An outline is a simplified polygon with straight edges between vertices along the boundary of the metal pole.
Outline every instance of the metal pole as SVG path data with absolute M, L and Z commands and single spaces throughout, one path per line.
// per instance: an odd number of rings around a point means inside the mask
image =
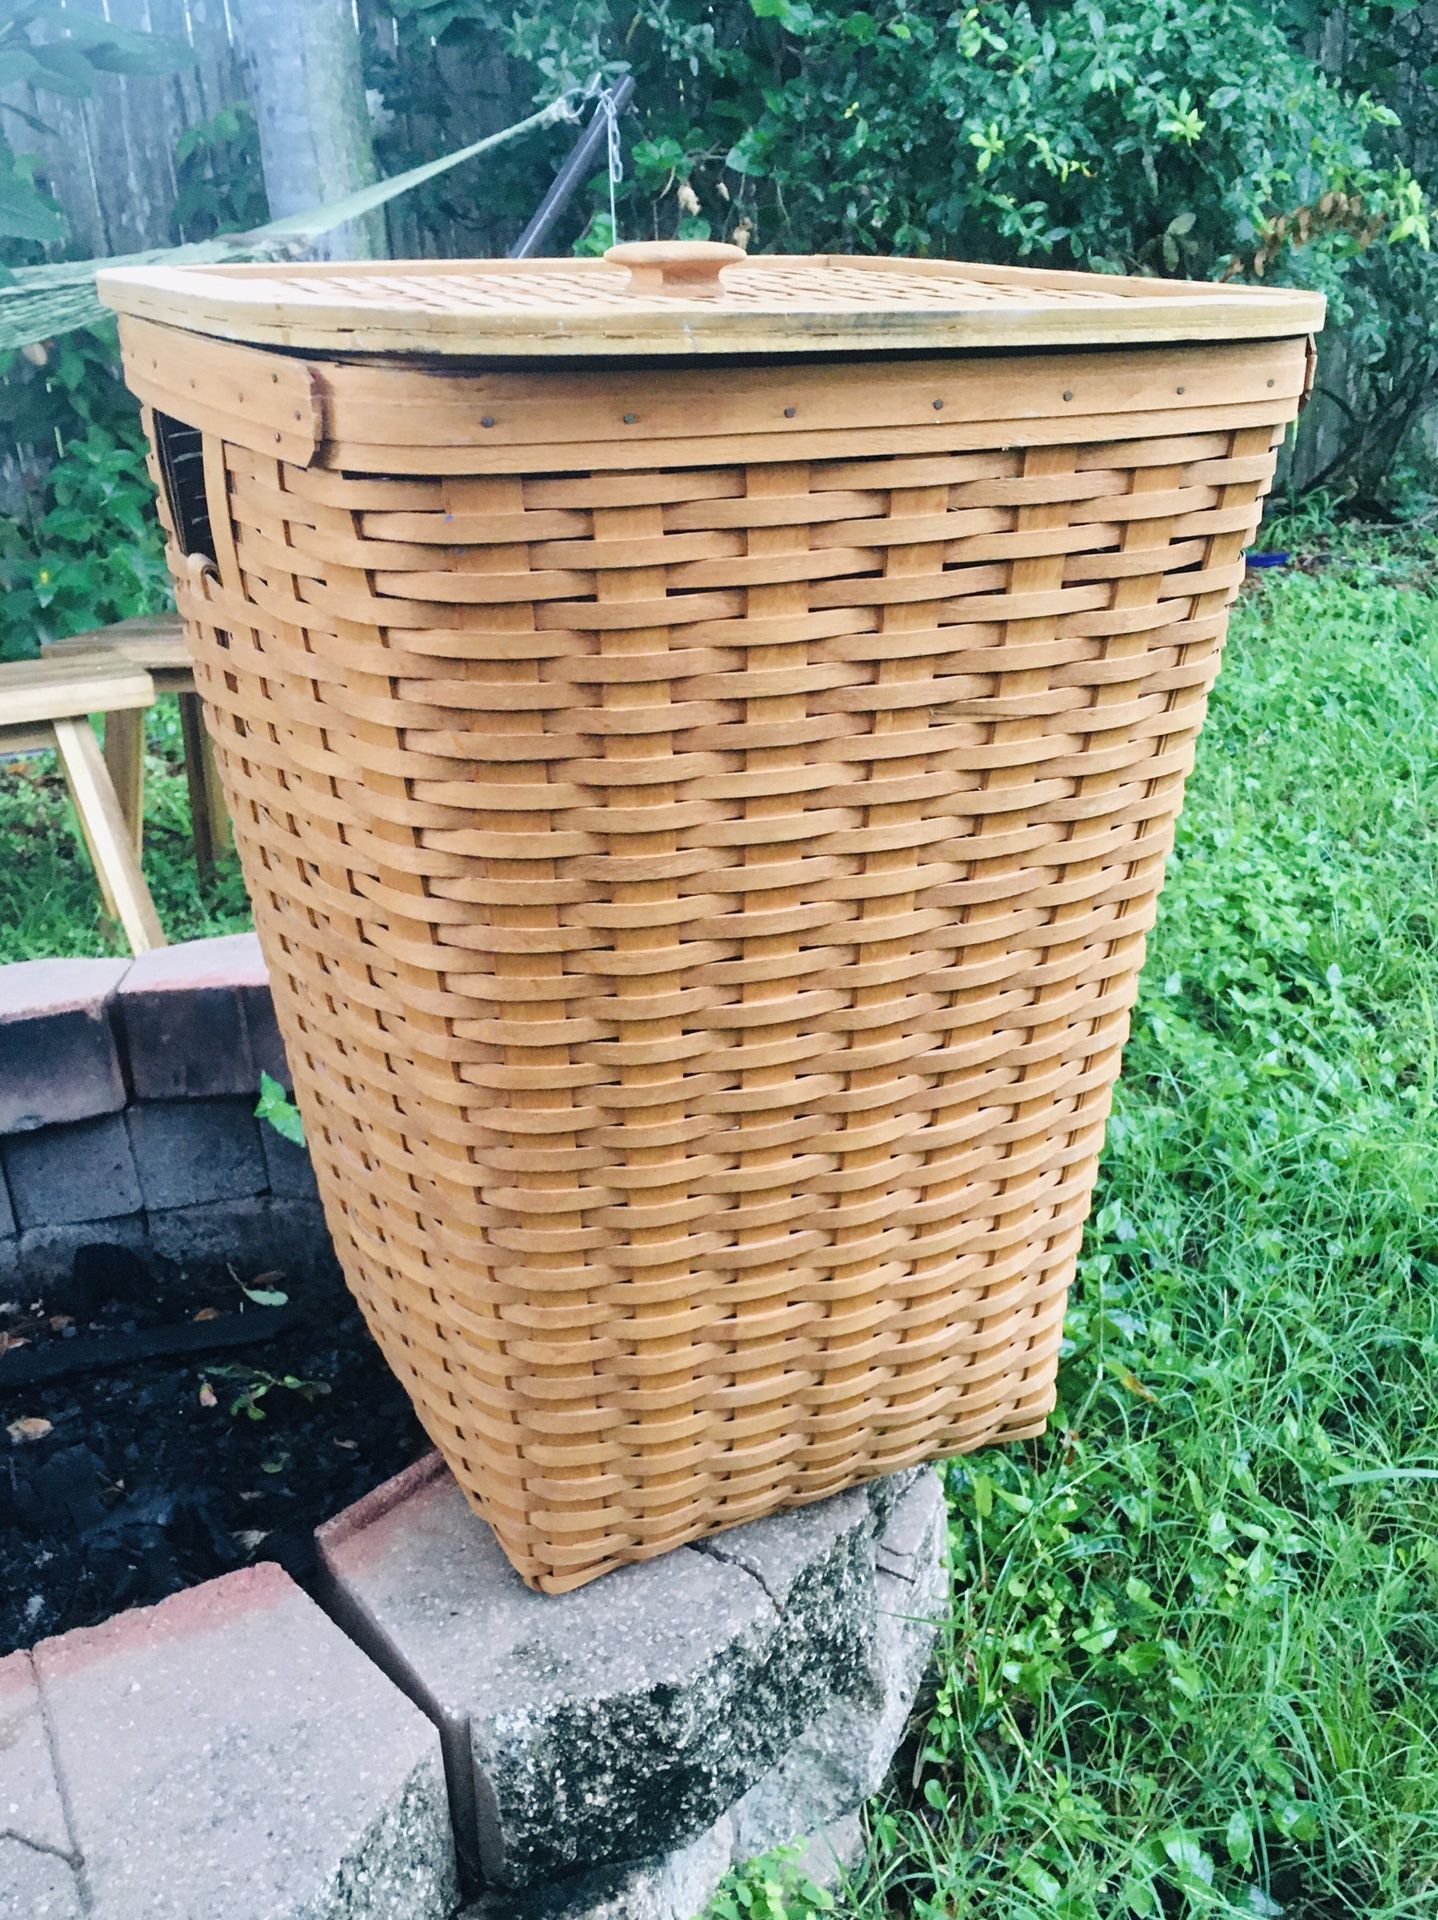
M 607 115 L 601 111 L 596 111 L 564 162 L 534 215 L 509 251 L 508 258 L 519 259 L 534 257 L 576 190 L 593 168 L 596 157 L 607 137 Z M 635 92 L 633 74 L 626 74 L 612 90 L 615 113 L 627 111 Z

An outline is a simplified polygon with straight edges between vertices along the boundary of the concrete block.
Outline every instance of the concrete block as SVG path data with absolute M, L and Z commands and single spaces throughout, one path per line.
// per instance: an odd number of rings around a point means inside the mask
M 154 1252 L 182 1264 L 230 1264 L 242 1278 L 277 1269 L 294 1278 L 313 1271 L 319 1263 L 333 1259 L 333 1250 L 320 1206 L 299 1200 L 277 1200 L 262 1196 L 154 1211 L 148 1215 L 148 1243 Z
M 318 1269 L 337 1270 L 338 1266 L 332 1239 L 320 1202 L 298 1198 L 274 1197 L 269 1201 L 273 1238 L 272 1245 L 283 1257 L 276 1263 L 292 1274 L 301 1275 Z
M 111 999 L 132 963 L 118 959 L 61 959 L 21 962 L 0 967 L 0 1135 L 118 1112 L 125 1102 L 125 1087 L 109 1010 Z
M 735 1861 L 750 1859 L 842 1820 L 881 1788 L 903 1735 L 938 1633 L 950 1610 L 946 1559 L 947 1511 L 938 1475 L 927 1468 L 894 1504 L 875 1544 L 875 1562 L 886 1558 L 903 1571 L 875 1571 L 876 1620 L 869 1649 L 870 1685 L 865 1694 L 834 1700 L 732 1810 Z
M 258 1126 L 248 1097 L 237 1100 L 152 1101 L 135 1104 L 125 1116 L 146 1207 L 157 1210 L 251 1197 L 266 1191 L 268 1179 Z
M 30 1653 L 21 1651 L 0 1659 L 0 1920 L 80 1920 L 83 1912 L 75 1851 L 71 1841 L 44 1722 L 42 1703 Z
M 242 1277 L 279 1266 L 275 1227 L 268 1196 L 258 1195 L 237 1200 L 212 1202 L 151 1212 L 148 1217 L 149 1244 L 157 1254 L 183 1264 L 231 1264 Z
M 571 1874 L 516 1893 L 491 1888 L 465 1909 L 460 1920 L 697 1920 L 727 1871 L 783 1846 L 804 1845 L 797 1866 L 819 1885 L 834 1887 L 862 1858 L 865 1845 L 859 1807 L 882 1786 L 902 1741 L 939 1625 L 950 1609 L 945 1556 L 947 1517 L 938 1476 L 927 1468 L 900 1475 L 877 1504 L 881 1522 L 873 1547 L 896 1571 L 875 1574 L 878 1615 L 869 1650 L 869 1687 L 832 1702 L 792 1743 L 774 1766 L 702 1833 L 648 1859 Z M 791 1523 L 801 1525 L 822 1506 L 718 1537 L 741 1542 L 738 1550 L 773 1580 L 792 1559 Z M 422 1485 L 422 1462 L 397 1490 L 405 1498 Z
M 26 1285 L 47 1291 L 71 1276 L 76 1250 L 85 1245 L 115 1245 L 140 1253 L 150 1244 L 144 1215 L 137 1213 L 130 1216 L 35 1228 L 22 1233 L 16 1241 L 18 1274 Z
M 130 1215 L 142 1207 L 142 1196 L 124 1118 L 113 1114 L 9 1137 L 0 1151 L 15 1215 L 21 1230 Z
M 34 1656 L 94 1920 L 194 1920 L 202 1914 L 280 1920 L 447 1920 L 457 1900 L 439 1749 L 434 1729 L 276 1566 L 265 1564 L 223 1577 L 162 1602 L 40 1644 Z
M 142 1100 L 249 1094 L 258 1088 L 258 1071 L 252 1055 L 242 1003 L 242 987 L 254 977 L 254 944 L 250 935 L 234 935 L 183 943 L 146 953 L 132 964 L 116 995 L 115 1006 L 126 1054 L 133 1095 Z
M 306 1149 L 286 1139 L 267 1123 L 260 1123 L 260 1135 L 270 1190 L 275 1196 L 318 1201 L 318 1192 L 313 1167 Z
M 516 1893 L 490 1888 L 465 1910 L 460 1920 L 697 1920 L 728 1870 L 796 1842 L 804 1846 L 796 1867 L 822 1886 L 835 1887 L 861 1860 L 865 1846 L 859 1808 L 882 1787 L 903 1738 L 939 1626 L 950 1610 L 945 1559 L 947 1516 L 939 1477 L 930 1469 L 917 1469 L 878 1503 L 884 1520 L 874 1540 L 874 1562 L 883 1556 L 896 1571 L 874 1573 L 877 1612 L 866 1651 L 866 1680 L 846 1696 L 834 1696 L 783 1752 L 776 1764 L 698 1835 L 643 1860 L 563 1876 Z M 806 1577 L 794 1547 L 804 1525 L 819 1514 L 840 1538 L 848 1528 L 825 1515 L 825 1507 L 847 1507 L 864 1496 L 851 1496 L 718 1536 L 706 1549 L 730 1542 L 781 1591 L 786 1571 L 795 1569 L 790 1591 Z M 412 1495 L 420 1484 L 421 1462 L 401 1496 Z M 811 1616 L 808 1632 L 822 1634 L 823 1621 Z
M 877 1528 L 882 1528 L 894 1506 L 912 1486 L 933 1470 L 926 1466 L 920 1465 L 899 1470 L 868 1483 L 865 1490 Z
M 291 1090 L 293 1082 L 276 1018 L 267 967 L 256 935 L 241 936 L 249 943 L 247 950 L 237 950 L 237 976 L 240 986 L 240 998 L 248 1040 L 257 1071 L 265 1071 Z
M 8 1835 L 0 1834 L 0 1920 L 87 1920 L 87 1910 L 82 1906 L 75 1872 L 66 1861 L 48 1853 L 28 1848 Z
M 732 1827 L 727 1815 L 694 1839 L 663 1857 L 582 1874 L 515 1894 L 492 1889 L 463 1910 L 458 1920 L 697 1920 L 732 1862 Z
M 872 1692 L 867 1650 L 876 1624 L 868 1505 L 859 1494 L 727 1535 L 725 1550 L 687 1548 L 613 1573 L 574 1594 L 544 1597 L 526 1589 L 448 1474 L 429 1465 L 319 1531 L 318 1542 L 340 1618 L 443 1727 L 461 1860 L 493 1886 L 524 1889 L 586 1868 L 667 1854 L 705 1831 L 837 1699 Z

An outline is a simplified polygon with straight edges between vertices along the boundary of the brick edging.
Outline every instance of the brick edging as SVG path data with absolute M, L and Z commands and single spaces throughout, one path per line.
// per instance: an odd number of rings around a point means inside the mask
M 65 1271 L 76 1246 L 98 1240 L 145 1247 L 173 1258 L 245 1256 L 294 1239 L 312 1255 L 323 1249 L 324 1231 L 308 1156 L 253 1119 L 262 1072 L 290 1085 L 259 944 L 252 933 L 183 942 L 133 959 L 63 959 L 22 962 L 0 967 L 0 1288 L 19 1280 L 43 1285 Z

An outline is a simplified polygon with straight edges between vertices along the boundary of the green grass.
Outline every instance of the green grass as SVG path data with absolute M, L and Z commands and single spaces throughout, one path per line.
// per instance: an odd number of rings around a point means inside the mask
M 715 1914 L 913 1916 L 918 1920 L 1110 1920 L 1126 1914 L 1406 1920 L 1438 1915 L 1438 668 L 1438 599 L 1405 583 L 1434 573 L 1433 551 L 1342 534 L 1321 573 L 1273 576 L 1241 601 L 1152 947 L 1067 1331 L 1059 1410 L 1048 1439 L 950 1466 L 956 1598 L 917 1785 L 874 1815 L 869 1869 L 828 1907 L 770 1866 L 735 1878 Z
M 52 753 L 0 765 L 0 962 L 58 955 L 124 954 L 129 952 L 118 926 L 105 915 L 94 875 Z M 252 924 L 237 864 L 232 856 L 220 864 L 209 886 L 199 885 L 190 835 L 190 814 L 176 702 L 165 698 L 149 713 L 147 728 L 146 826 L 143 864 L 167 938 L 172 941 L 240 930 Z
M 1327 551 L 1321 571 L 1271 576 L 1240 603 L 1146 974 L 1069 1324 L 1059 1409 L 1048 1438 L 950 1467 L 957 1597 L 916 1786 L 874 1813 L 868 1870 L 824 1909 L 857 1920 L 1111 1920 L 1124 1915 L 1277 1916 L 1295 1920 L 1429 1920 L 1438 1914 L 1438 676 L 1434 548 L 1298 525 L 1269 527 L 1265 544 Z M 113 951 L 52 780 L 0 779 L 0 954 Z M 245 919 L 232 872 L 203 900 L 195 888 L 173 740 L 160 727 L 147 865 L 171 935 L 229 929 Z M 802 1920 L 822 1905 L 770 1866 L 735 1878 L 715 1914 Z

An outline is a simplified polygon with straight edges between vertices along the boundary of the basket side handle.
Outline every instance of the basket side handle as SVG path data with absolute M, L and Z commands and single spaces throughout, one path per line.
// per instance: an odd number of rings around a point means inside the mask
M 308 362 L 270 350 L 212 339 L 124 315 L 119 322 L 125 377 L 130 390 L 157 414 L 258 453 L 309 467 L 323 439 L 323 407 L 319 381 Z

